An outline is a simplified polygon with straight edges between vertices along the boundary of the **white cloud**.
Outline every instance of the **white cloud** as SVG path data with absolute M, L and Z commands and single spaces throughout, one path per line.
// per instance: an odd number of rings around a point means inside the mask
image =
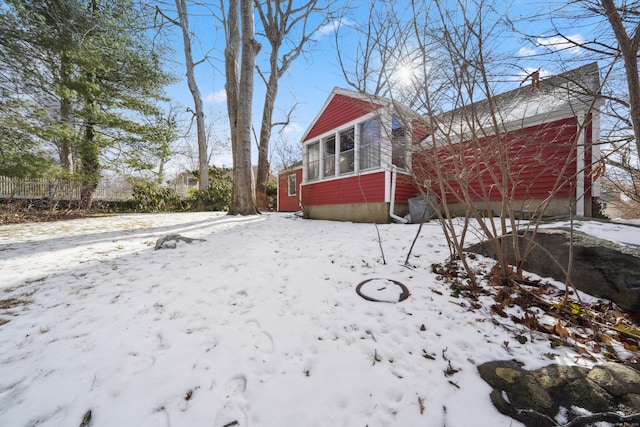
M 280 133 L 285 134 L 291 134 L 300 133 L 304 132 L 305 128 L 304 130 L 298 123 L 292 122 L 286 126 L 282 129 Z
M 225 102 L 227 99 L 226 91 L 223 89 L 220 90 L 215 92 L 210 93 L 205 99 L 205 103 L 214 104 Z
M 543 69 L 538 69 L 530 67 L 526 68 L 520 72 L 520 76 L 522 79 L 530 75 L 535 71 L 539 71 L 539 76 L 540 78 L 544 78 L 549 77 L 553 75 L 549 70 Z
M 341 27 L 344 26 L 349 26 L 353 24 L 353 22 L 347 18 L 342 17 L 338 20 L 331 21 L 331 22 L 319 28 L 316 33 L 316 37 L 317 39 L 333 33 Z
M 534 49 L 526 47 L 521 47 L 518 51 L 518 55 L 523 57 L 532 56 L 536 55 L 537 53 L 536 49 Z
M 539 37 L 537 40 L 537 44 L 554 50 L 561 51 L 566 51 L 575 54 L 579 54 L 582 52 L 582 48 L 578 45 L 584 44 L 585 40 L 583 36 L 579 34 L 563 37 L 556 36 L 552 37 Z

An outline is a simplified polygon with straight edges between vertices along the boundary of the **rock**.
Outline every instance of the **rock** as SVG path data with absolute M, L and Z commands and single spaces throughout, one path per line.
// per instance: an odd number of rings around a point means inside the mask
M 187 243 L 191 243 L 195 241 L 205 241 L 205 239 L 197 239 L 185 237 L 179 234 L 170 234 L 161 237 L 157 239 L 155 247 L 156 250 L 169 248 L 170 249 L 176 249 L 178 241 L 183 241 Z
M 556 424 L 552 419 L 542 414 L 532 410 L 522 409 L 518 409 L 511 405 L 512 404 L 504 399 L 504 392 L 497 389 L 493 389 L 490 395 L 491 401 L 498 410 L 501 413 L 510 417 L 518 420 L 525 424 L 526 426 L 547 427 L 555 426 Z
M 514 361 L 493 361 L 478 366 L 479 375 L 493 387 L 490 397 L 493 404 L 500 412 L 523 423 L 528 427 L 544 427 L 556 425 L 555 418 L 558 414 L 560 407 L 566 407 L 570 421 L 580 415 L 572 408 L 581 408 L 596 414 L 605 414 L 617 413 L 621 420 L 627 415 L 635 417 L 640 413 L 640 396 L 638 392 L 640 373 L 631 367 L 612 363 L 606 363 L 590 369 L 584 367 L 551 365 L 537 370 L 527 371 Z
M 590 369 L 587 368 L 576 366 L 549 365 L 543 369 L 532 371 L 532 374 L 541 385 L 547 389 L 563 387 L 570 382 L 586 376 Z
M 572 283 L 579 289 L 591 295 L 612 300 L 621 308 L 635 314 L 640 314 L 640 247 L 625 245 L 594 237 L 578 232 L 574 232 L 573 245 L 573 267 L 571 273 Z M 563 282 L 567 278 L 560 267 L 566 268 L 568 261 L 570 235 L 569 231 L 560 229 L 546 229 L 538 231 L 535 241 L 545 250 L 535 246 L 523 264 L 523 269 L 544 277 L 550 277 Z M 495 252 L 488 241 L 470 246 L 467 250 L 495 258 Z M 523 252 L 528 242 L 522 238 L 520 251 Z M 511 250 L 509 251 L 510 263 L 515 264 Z M 549 258 L 549 254 L 557 261 L 555 262 Z
M 631 393 L 640 395 L 640 372 L 625 366 L 613 363 L 608 363 L 594 367 L 586 377 L 593 381 L 612 395 L 618 397 Z
M 482 378 L 496 389 L 506 394 L 510 406 L 514 407 L 516 411 L 525 409 L 529 409 L 541 414 L 551 416 L 557 413 L 559 408 L 545 389 L 536 379 L 531 373 L 523 369 L 513 361 L 495 362 L 489 362 L 479 366 L 478 369 Z M 497 405 L 497 410 L 502 410 Z
M 555 391 L 554 395 L 561 405 L 570 408 L 574 406 L 585 409 L 593 413 L 599 413 L 608 412 L 617 408 L 614 397 L 609 394 L 601 387 L 586 378 L 580 378 L 570 382 L 565 386 Z
M 620 410 L 626 413 L 640 413 L 640 394 L 627 394 L 621 399 Z

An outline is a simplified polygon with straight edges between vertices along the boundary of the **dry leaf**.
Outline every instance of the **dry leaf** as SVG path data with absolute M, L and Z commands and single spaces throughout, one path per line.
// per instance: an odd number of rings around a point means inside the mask
M 568 338 L 570 334 L 568 329 L 563 325 L 562 324 L 561 319 L 558 319 L 555 325 L 554 329 L 557 334 L 562 338 Z

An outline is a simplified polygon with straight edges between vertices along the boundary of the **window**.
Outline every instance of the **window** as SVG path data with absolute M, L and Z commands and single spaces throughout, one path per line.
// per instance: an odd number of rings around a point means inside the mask
M 323 141 L 323 167 L 324 177 L 335 176 L 335 136 L 330 136 Z
M 394 117 L 392 120 L 392 164 L 401 169 L 406 167 L 407 133 L 403 121 Z
M 355 144 L 354 135 L 354 127 L 348 130 L 340 133 L 340 174 L 350 173 L 354 171 L 354 148 Z
M 319 142 L 314 142 L 316 143 L 309 144 L 307 150 L 307 180 L 317 180 L 319 177 Z
M 361 124 L 360 125 L 360 146 L 359 150 L 360 154 L 360 169 L 362 170 L 380 166 L 381 127 L 379 119 L 374 119 Z
M 288 175 L 288 196 L 295 196 L 297 191 L 297 178 L 295 173 Z

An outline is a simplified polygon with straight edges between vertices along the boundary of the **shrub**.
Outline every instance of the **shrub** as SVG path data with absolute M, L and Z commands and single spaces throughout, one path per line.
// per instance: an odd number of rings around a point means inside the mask
M 132 197 L 133 209 L 138 212 L 156 212 L 182 210 L 180 198 L 173 189 L 160 186 L 156 183 L 145 181 L 138 181 L 133 185 Z
M 209 183 L 209 187 L 205 190 L 193 189 L 189 190 L 189 194 L 187 197 L 187 203 L 191 209 L 200 208 L 209 211 L 224 211 L 230 208 L 232 186 L 229 180 L 219 179 Z

